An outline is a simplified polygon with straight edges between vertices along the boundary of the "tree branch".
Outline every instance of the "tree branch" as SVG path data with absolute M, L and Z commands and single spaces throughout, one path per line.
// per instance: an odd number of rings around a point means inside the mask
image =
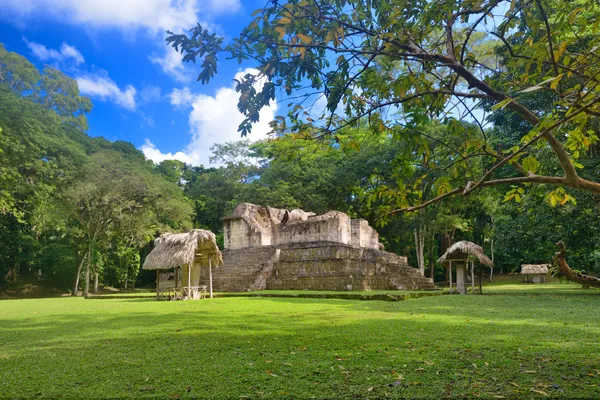
M 554 254 L 553 261 L 558 267 L 562 275 L 570 281 L 579 283 L 585 286 L 591 286 L 595 287 L 600 288 L 600 278 L 595 277 L 583 274 L 572 270 L 566 261 L 566 248 L 563 242 L 559 240 L 559 242 L 555 244 L 559 247 L 559 251 Z
M 556 58 L 555 57 L 552 40 L 552 36 L 550 26 L 544 9 L 541 3 L 541 0 L 535 0 L 545 25 L 547 37 L 549 45 L 549 53 L 555 72 L 555 76 L 559 76 L 559 72 Z
M 508 184 L 531 183 L 542 183 L 558 185 L 562 184 L 569 187 L 565 178 L 548 176 L 529 175 L 531 176 L 507 178 L 483 182 L 479 187 L 488 187 Z M 418 205 L 390 211 L 383 216 L 386 216 L 401 213 L 413 212 L 427 207 L 432 204 L 439 202 L 444 199 L 465 192 L 466 186 L 456 188 L 451 191 L 438 196 L 428 201 Z M 595 184 L 597 185 L 596 189 L 597 193 L 600 193 L 600 184 Z

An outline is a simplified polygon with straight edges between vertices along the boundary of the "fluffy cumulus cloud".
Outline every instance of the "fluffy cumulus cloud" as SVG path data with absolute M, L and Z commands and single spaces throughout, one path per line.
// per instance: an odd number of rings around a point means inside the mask
M 132 85 L 128 85 L 123 89 L 119 88 L 117 84 L 105 74 L 90 74 L 88 75 L 83 75 L 76 78 L 80 92 L 93 98 L 97 98 L 103 101 L 111 101 L 124 108 L 131 111 L 135 110 L 136 106 L 136 90 Z
M 180 89 L 174 89 L 168 96 L 170 100 L 170 104 L 178 108 L 182 108 L 191 105 L 194 101 L 196 97 L 190 90 L 188 87 Z
M 191 81 L 192 77 L 191 73 L 187 70 L 182 62 L 183 55 L 175 50 L 174 48 L 165 46 L 162 54 L 153 54 L 148 57 L 151 62 L 156 65 L 166 74 L 170 76 L 178 82 L 185 83 Z
M 188 119 L 190 128 L 191 140 L 185 148 L 175 153 L 162 153 L 151 141 L 147 140 L 141 149 L 148 158 L 156 162 L 160 162 L 166 159 L 177 159 L 193 165 L 209 165 L 210 147 L 217 143 L 240 140 L 240 134 L 237 130 L 244 117 L 237 109 L 239 95 L 232 86 L 219 88 L 214 96 L 209 96 L 202 94 L 194 94 L 187 88 L 174 90 L 169 96 L 172 105 L 176 107 L 186 107 L 191 108 Z M 260 111 L 260 122 L 255 124 L 249 138 L 255 140 L 265 138 L 271 130 L 269 124 L 274 118 L 278 106 L 274 104 Z M 236 74 L 235 78 L 238 79 L 248 73 L 258 74 L 256 69 L 247 69 Z
M 4 14 L 4 18 L 12 18 L 27 19 L 33 17 L 52 17 L 68 23 L 79 24 L 89 27 L 111 27 L 130 30 L 143 29 L 155 33 L 188 28 L 197 22 L 199 15 L 224 13 L 237 11 L 240 7 L 240 0 L 89 0 L 1 0 L 0 5 L 0 15 Z
M 155 145 L 148 139 L 146 139 L 144 145 L 141 146 L 141 149 L 145 156 L 156 163 L 159 163 L 165 160 L 173 159 L 182 161 L 189 164 L 196 164 L 188 154 L 183 151 L 181 151 L 174 153 L 164 153 L 157 149 Z
M 50 62 L 54 61 L 61 62 L 71 62 L 77 65 L 84 63 L 85 59 L 79 50 L 74 46 L 69 45 L 66 43 L 62 43 L 60 49 L 51 49 L 42 44 L 30 41 L 23 37 L 23 40 L 36 58 L 41 60 Z

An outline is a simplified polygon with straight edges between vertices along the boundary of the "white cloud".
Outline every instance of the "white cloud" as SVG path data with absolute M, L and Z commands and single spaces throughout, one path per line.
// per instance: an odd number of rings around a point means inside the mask
M 58 61 L 62 62 L 72 60 L 77 65 L 81 64 L 85 62 L 83 55 L 77 50 L 75 46 L 67 45 L 69 44 L 63 42 L 59 50 L 51 49 L 42 44 L 30 41 L 23 37 L 23 40 L 32 52 L 35 57 L 43 61 Z
M 182 89 L 174 89 L 168 96 L 170 99 L 171 104 L 177 107 L 190 106 L 197 96 L 193 94 L 187 86 Z
M 160 49 L 149 56 L 150 61 L 155 64 L 166 74 L 182 84 L 192 80 L 194 73 L 181 62 L 182 56 L 163 42 L 165 31 L 182 32 L 187 31 L 199 21 L 206 29 L 219 30 L 211 23 L 217 15 L 236 13 L 241 7 L 241 0 L 0 0 L 0 19 L 24 26 L 31 22 L 41 18 L 53 19 L 65 23 L 82 26 L 89 30 L 106 29 L 117 29 L 122 31 L 129 37 L 140 31 L 151 35 L 152 39 L 161 44 Z M 77 63 L 84 58 L 74 52 L 75 48 L 63 45 L 60 51 L 37 46 L 37 52 L 48 58 L 56 58 L 60 56 L 72 57 Z
M 239 10 L 240 6 L 240 0 L 208 0 L 209 8 L 214 13 L 229 13 L 234 12 Z
M 166 159 L 177 159 L 193 165 L 209 165 L 210 147 L 216 143 L 240 140 L 241 136 L 237 130 L 244 117 L 237 109 L 239 94 L 232 87 L 223 87 L 217 90 L 215 96 L 209 96 L 201 94 L 193 95 L 188 88 L 176 89 L 169 95 L 172 105 L 179 107 L 186 105 L 191 108 L 189 115 L 190 132 L 192 137 L 190 143 L 181 151 L 174 153 L 162 153 L 148 138 L 141 148 L 146 157 L 156 162 L 160 162 Z M 257 140 L 265 138 L 271 130 L 269 124 L 274 118 L 278 106 L 274 104 L 262 109 L 260 113 L 260 121 L 254 125 L 248 139 Z M 258 74 L 256 69 L 247 69 L 236 74 L 235 78 L 239 79 L 248 73 Z M 262 85 L 261 81 L 257 86 Z
M 147 85 L 142 88 L 140 92 L 140 96 L 141 102 L 146 103 L 153 103 L 161 101 L 162 97 L 162 93 L 160 87 L 153 85 Z
M 73 60 L 77 65 L 81 64 L 85 62 L 85 60 L 82 54 L 77 50 L 75 46 L 71 46 L 65 43 L 62 43 L 61 48 L 61 53 L 65 58 L 69 59 L 73 59 Z
M 152 33 L 164 32 L 166 30 L 176 30 L 187 29 L 195 24 L 199 20 L 198 16 L 213 15 L 234 12 L 240 9 L 240 0 L 101 0 L 1 0 L 0 5 L 0 14 L 6 19 L 10 18 L 29 19 L 33 17 L 51 17 L 67 23 L 78 24 L 96 28 L 116 28 L 130 30 L 143 29 Z
M 159 163 L 165 160 L 174 159 L 190 164 L 194 164 L 194 163 L 190 156 L 184 152 L 180 151 L 175 153 L 162 153 L 150 140 L 146 138 L 144 145 L 141 146 L 141 150 L 147 158 L 155 162 L 155 163 Z
M 81 76 L 76 79 L 81 93 L 101 99 L 103 101 L 111 101 L 122 107 L 132 111 L 136 109 L 136 89 L 131 85 L 127 85 L 124 90 L 120 89 L 115 82 L 110 79 L 107 74 L 91 74 Z
M 185 83 L 191 81 L 192 77 L 191 73 L 187 71 L 182 61 L 183 55 L 170 46 L 165 46 L 163 55 L 153 54 L 148 57 L 152 63 L 158 65 L 161 70 L 166 74 L 170 76 L 178 82 Z

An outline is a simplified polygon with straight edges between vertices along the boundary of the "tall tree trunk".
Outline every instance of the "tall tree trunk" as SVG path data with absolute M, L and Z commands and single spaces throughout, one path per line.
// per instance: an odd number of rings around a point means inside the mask
M 77 264 L 77 270 L 74 287 L 73 294 L 73 296 L 77 296 L 78 289 L 79 285 L 81 270 L 85 261 L 87 257 L 87 253 L 84 253 L 80 260 L 77 259 L 79 259 L 79 252 L 76 252 L 76 260 L 78 260 Z
M 128 273 L 128 267 L 127 267 L 125 276 L 124 289 L 127 290 L 128 288 L 128 282 L 129 278 Z
M 492 264 L 494 264 L 494 259 L 495 255 L 494 250 L 494 219 L 492 215 L 491 219 L 492 225 L 492 232 L 490 241 L 491 243 L 491 258 Z M 490 270 L 490 276 L 489 281 L 492 282 L 494 265 L 493 267 L 493 265 L 492 266 Z
M 98 293 L 99 279 L 99 275 L 98 266 L 96 265 L 94 269 L 94 286 L 93 293 L 96 294 Z
M 419 224 L 414 230 L 415 245 L 418 267 L 418 268 L 422 275 L 425 276 L 425 268 L 424 247 L 425 231 L 425 227 Z
M 432 281 L 433 283 L 435 276 L 435 261 L 433 257 L 433 245 L 435 238 L 435 234 L 433 234 L 431 238 L 431 241 L 428 248 L 429 269 L 431 282 Z
M 17 275 L 16 271 L 16 267 L 12 267 L 11 269 L 10 267 L 4 278 L 6 281 L 10 281 L 9 280 L 13 283 L 17 282 L 16 281 L 16 275 Z
M 595 277 L 576 272 L 572 270 L 569 266 L 566 261 L 566 248 L 563 242 L 559 241 L 557 244 L 560 250 L 556 252 L 553 258 L 555 262 L 558 266 L 562 275 L 570 281 L 582 284 L 585 288 L 586 286 L 600 288 L 600 278 Z
M 90 250 L 88 250 L 88 260 L 86 264 L 85 278 L 83 294 L 84 297 L 87 297 L 89 293 L 90 271 L 91 267 L 91 259 Z

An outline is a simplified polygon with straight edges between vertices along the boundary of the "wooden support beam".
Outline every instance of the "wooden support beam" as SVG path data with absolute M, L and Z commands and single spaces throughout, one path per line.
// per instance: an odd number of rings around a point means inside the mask
M 472 289 L 472 293 L 475 294 L 475 281 L 474 268 L 475 266 L 474 261 L 471 261 L 471 279 Z
M 210 256 L 208 260 L 209 264 L 209 282 L 210 298 L 213 298 L 213 291 L 212 272 L 212 266 Z
M 156 271 L 156 300 L 159 300 L 159 294 L 160 276 L 160 271 L 158 268 Z
M 188 264 L 188 294 L 187 299 L 190 299 L 191 291 L 190 292 L 191 282 L 191 267 L 193 264 L 193 262 Z
M 449 278 L 450 294 L 454 293 L 453 292 L 453 287 L 452 270 L 452 261 L 449 261 Z
M 468 274 L 467 268 L 468 270 L 468 264 L 467 262 L 463 262 L 457 266 L 456 269 L 457 292 L 462 295 L 466 294 L 467 290 L 466 289 L 466 282 L 465 276 L 467 272 Z

